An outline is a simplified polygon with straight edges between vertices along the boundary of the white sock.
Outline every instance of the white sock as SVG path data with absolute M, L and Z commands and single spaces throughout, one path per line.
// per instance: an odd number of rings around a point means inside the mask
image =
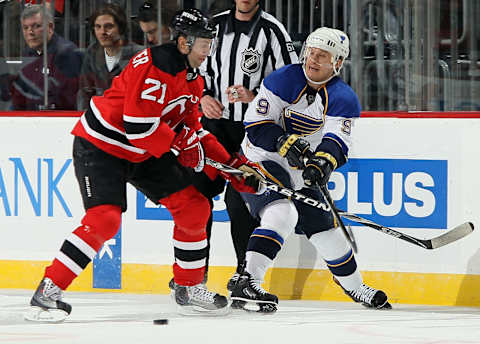
M 359 288 L 363 282 L 363 281 L 362 277 L 357 267 L 354 273 L 348 276 L 335 276 L 335 277 L 339 282 L 344 289 L 350 291 L 354 290 Z
M 246 251 L 246 265 L 245 270 L 251 275 L 253 279 L 258 280 L 262 282 L 264 281 L 264 277 L 269 267 L 273 264 L 273 260 L 270 259 L 266 256 L 257 252 L 253 251 Z
M 310 241 L 317 249 L 319 253 L 323 258 L 325 260 L 329 261 L 337 259 L 347 254 L 351 249 L 342 233 L 339 229 L 332 229 L 317 233 L 311 236 Z M 344 289 L 350 291 L 359 288 L 363 281 L 361 274 L 357 268 L 354 273 L 348 276 L 335 276 Z

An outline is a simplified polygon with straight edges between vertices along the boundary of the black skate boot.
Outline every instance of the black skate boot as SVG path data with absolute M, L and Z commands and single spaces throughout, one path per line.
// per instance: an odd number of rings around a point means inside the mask
M 231 294 L 234 289 L 236 284 L 237 284 L 241 274 L 237 272 L 235 272 L 233 276 L 230 279 L 227 284 L 227 289 L 230 293 Z M 231 307 L 233 309 L 243 309 L 246 303 L 245 301 L 237 300 L 232 300 Z
M 229 292 L 231 297 L 231 294 L 239 280 L 241 274 L 245 271 L 246 261 L 243 261 L 243 262 L 237 265 L 237 268 L 235 272 L 228 282 L 227 285 L 227 289 Z M 232 300 L 231 307 L 233 309 L 244 309 L 245 304 L 246 306 L 246 301 L 236 300 Z
M 31 310 L 24 315 L 24 318 L 29 321 L 42 322 L 62 322 L 71 312 L 72 308 L 70 304 L 62 301 L 62 290 L 54 284 L 52 280 L 48 278 L 44 278 L 39 285 L 34 294 L 30 302 Z
M 233 289 L 235 289 L 235 285 L 237 284 L 240 277 L 240 273 L 236 272 L 235 272 L 232 277 L 228 281 L 227 285 L 227 289 L 230 293 L 231 296 Z M 246 302 L 244 301 L 236 300 L 232 300 L 232 304 L 229 306 L 235 309 L 243 309 L 245 306 Z
M 259 306 L 258 312 L 267 313 L 274 313 L 277 309 L 278 301 L 278 297 L 265 291 L 260 285 L 260 281 L 254 280 L 248 272 L 243 272 L 240 276 L 238 281 L 235 285 L 231 295 L 232 302 L 239 301 L 249 303 L 255 303 Z M 249 309 L 245 308 L 246 304 L 243 304 L 243 309 L 247 310 Z M 237 309 L 241 307 L 233 307 Z M 236 304 L 241 306 L 241 303 Z
M 194 286 L 183 286 L 176 284 L 175 287 L 175 300 L 179 307 L 178 306 L 179 313 L 186 315 L 210 314 L 215 315 L 221 315 L 225 314 L 229 311 L 227 298 L 217 293 L 209 291 L 203 284 L 198 284 Z
M 227 290 L 231 292 L 232 292 L 234 288 L 240 277 L 240 273 L 236 272 L 235 272 L 233 276 L 230 279 L 227 284 Z
M 388 301 L 388 297 L 382 290 L 378 290 L 374 288 L 368 286 L 362 283 L 359 288 L 349 291 L 345 290 L 340 284 L 338 280 L 334 276 L 334 281 L 343 288 L 344 293 L 350 297 L 354 301 L 358 303 L 362 303 L 362 305 L 368 308 L 383 309 L 392 309 L 392 307 Z

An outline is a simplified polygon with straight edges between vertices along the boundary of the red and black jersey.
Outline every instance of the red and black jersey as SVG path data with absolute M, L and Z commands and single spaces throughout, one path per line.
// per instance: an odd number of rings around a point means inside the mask
M 175 128 L 184 124 L 197 131 L 201 129 L 199 121 L 200 113 L 198 109 L 199 102 L 203 89 L 203 79 L 191 70 L 186 68 L 185 58 L 178 50 L 174 44 L 167 44 L 143 50 L 135 55 L 121 73 L 113 80 L 111 88 L 105 91 L 104 96 L 94 96 L 90 102 L 90 109 L 84 113 L 71 133 L 84 138 L 111 155 L 134 162 L 144 161 L 152 156 L 159 157 L 170 150 L 171 143 L 175 135 Z

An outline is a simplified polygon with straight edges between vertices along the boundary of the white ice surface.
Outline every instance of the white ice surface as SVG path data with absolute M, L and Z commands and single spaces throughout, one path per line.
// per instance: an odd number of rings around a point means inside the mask
M 154 343 L 163 344 L 195 344 L 200 343 L 217 344 L 258 344 L 262 343 L 281 344 L 328 344 L 355 343 L 378 344 L 403 343 L 428 344 L 480 343 L 480 308 L 417 306 L 395 304 L 393 310 L 384 311 L 368 310 L 357 304 L 345 302 L 281 301 L 278 312 L 272 315 L 235 311 L 224 317 L 211 317 L 201 316 L 191 317 L 181 316 L 176 313 L 176 307 L 170 296 L 159 295 L 105 294 L 66 293 L 65 300 L 73 305 L 72 315 L 62 324 L 36 324 L 23 321 L 23 313 L 28 310 L 28 303 L 33 291 L 13 290 L 0 290 L 0 343 L 26 344 L 59 343 L 66 344 L 75 343 L 90 344 L 97 343 L 120 344 Z M 168 325 L 153 325 L 152 319 L 169 319 Z

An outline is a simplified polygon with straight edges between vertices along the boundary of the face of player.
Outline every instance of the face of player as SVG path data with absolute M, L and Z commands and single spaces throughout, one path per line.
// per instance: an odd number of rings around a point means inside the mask
M 317 48 L 310 47 L 307 50 L 305 58 L 305 70 L 308 77 L 312 80 L 316 82 L 320 82 L 329 78 L 334 72 L 332 62 L 332 55 L 327 51 Z
M 98 41 L 101 46 L 106 48 L 111 47 L 116 45 L 120 38 L 119 28 L 114 19 L 111 15 L 101 15 L 96 18 L 94 25 L 94 29 L 95 35 Z
M 212 43 L 213 39 L 203 38 L 197 37 L 194 42 L 193 46 L 191 48 L 190 52 L 187 56 L 191 67 L 198 68 L 202 63 L 209 55 L 211 51 Z
M 235 0 L 236 8 L 238 12 L 245 14 L 250 13 L 256 10 L 259 2 L 259 0 Z
M 22 30 L 25 41 L 28 46 L 32 49 L 38 50 L 42 50 L 43 46 L 43 29 L 42 16 L 40 12 L 36 14 L 23 20 L 22 21 Z M 53 23 L 49 23 L 47 29 L 47 40 L 49 41 L 53 34 L 54 30 Z

